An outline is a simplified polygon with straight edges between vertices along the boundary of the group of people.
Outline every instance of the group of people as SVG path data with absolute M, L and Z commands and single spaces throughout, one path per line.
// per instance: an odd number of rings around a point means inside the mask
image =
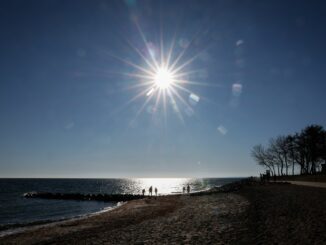
M 182 193 L 185 194 L 186 190 L 187 190 L 188 195 L 190 192 L 190 185 L 188 184 L 186 188 L 184 185 Z M 149 188 L 149 195 L 152 196 L 153 194 L 153 188 L 151 185 Z M 157 197 L 158 193 L 158 190 L 155 186 L 154 192 L 155 190 L 155 194 Z M 142 189 L 142 195 L 144 196 L 146 192 L 146 190 L 144 189 Z
M 153 188 L 151 185 L 149 189 L 149 193 L 152 197 L 153 192 L 152 194 L 153 190 Z M 154 192 L 155 190 L 155 194 L 157 197 L 158 191 L 158 190 L 155 186 Z M 144 196 L 146 191 L 145 190 L 144 188 L 142 191 L 142 195 Z
M 188 195 L 190 192 L 190 186 L 188 183 L 187 187 L 188 188 L 184 187 L 183 188 L 183 195 L 185 192 L 187 188 L 187 190 Z

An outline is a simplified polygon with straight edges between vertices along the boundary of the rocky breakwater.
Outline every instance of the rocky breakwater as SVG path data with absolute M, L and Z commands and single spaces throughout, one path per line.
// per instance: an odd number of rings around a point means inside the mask
M 91 200 L 98 201 L 117 202 L 122 202 L 145 198 L 146 196 L 141 195 L 129 194 L 93 194 L 71 193 L 62 193 L 40 192 L 28 192 L 23 194 L 23 197 L 28 198 L 38 198 L 47 199 L 68 200 L 81 200 L 79 201 L 86 200 L 84 201 Z

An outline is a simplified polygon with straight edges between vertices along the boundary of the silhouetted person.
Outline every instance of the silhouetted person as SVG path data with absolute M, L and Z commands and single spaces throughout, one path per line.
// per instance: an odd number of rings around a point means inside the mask
M 149 189 L 149 193 L 152 197 L 152 185 Z
M 157 197 L 158 190 L 155 186 L 155 194 Z
M 188 183 L 187 188 L 187 192 L 189 195 L 190 191 L 190 187 Z
M 182 190 L 184 195 L 184 192 L 185 194 L 186 189 L 184 186 Z
M 145 189 L 142 190 L 142 194 L 144 197 L 145 193 Z

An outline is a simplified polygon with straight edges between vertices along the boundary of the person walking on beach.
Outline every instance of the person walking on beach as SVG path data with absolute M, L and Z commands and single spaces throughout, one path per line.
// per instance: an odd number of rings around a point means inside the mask
M 155 186 L 155 194 L 157 197 L 158 190 Z
M 184 186 L 182 190 L 183 192 L 183 194 L 185 194 L 186 188 Z
M 142 189 L 142 194 L 144 197 L 145 193 L 145 189 Z
M 190 191 L 190 187 L 188 183 L 187 188 L 187 192 L 189 195 Z
M 149 189 L 149 193 L 152 197 L 152 185 Z

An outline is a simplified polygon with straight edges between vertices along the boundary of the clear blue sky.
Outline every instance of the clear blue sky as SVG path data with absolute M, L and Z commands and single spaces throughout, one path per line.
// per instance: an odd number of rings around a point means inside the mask
M 326 43 L 326 1 L 225 1 L 40 1 L 11 1 L 0 2 L 0 177 L 188 177 L 241 176 L 256 175 L 261 170 L 250 157 L 250 150 L 253 145 L 266 142 L 271 137 L 295 132 L 312 123 L 325 125 L 326 85 L 325 47 Z M 139 71 L 121 60 L 125 60 L 146 68 L 145 62 L 132 46 L 147 58 L 146 46 L 158 51 L 162 45 L 163 40 L 164 54 L 171 43 L 175 40 L 172 59 L 185 50 L 180 65 L 196 55 L 195 59 L 184 68 L 184 72 L 192 72 L 185 78 L 198 84 L 182 84 L 188 91 L 179 90 L 180 97 L 185 100 L 186 105 L 176 98 L 176 106 L 167 98 L 165 115 L 162 103 L 155 107 L 156 91 L 142 111 L 137 113 L 148 98 L 146 94 L 127 104 L 133 97 L 146 88 L 134 86 L 143 83 L 142 78 L 123 75 Z M 146 44 L 142 38 L 140 29 L 144 35 Z

